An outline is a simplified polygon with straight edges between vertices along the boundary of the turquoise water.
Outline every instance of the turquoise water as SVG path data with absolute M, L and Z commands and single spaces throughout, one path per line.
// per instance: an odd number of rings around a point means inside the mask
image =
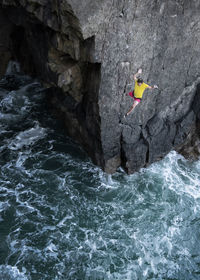
M 97 167 L 93 165 L 85 153 L 65 134 L 64 130 L 57 121 L 53 120 L 44 106 L 45 102 L 42 89 L 38 83 L 33 83 L 17 91 L 5 92 L 1 91 L 0 116 L 0 162 L 1 166 L 0 175 L 0 279 L 35 280 L 51 279 L 55 280 L 76 279 L 84 280 L 105 279 L 133 280 L 138 279 L 200 279 L 200 161 L 192 163 L 188 162 L 181 156 L 172 152 L 163 160 L 129 177 L 121 170 L 111 177 L 107 176 Z

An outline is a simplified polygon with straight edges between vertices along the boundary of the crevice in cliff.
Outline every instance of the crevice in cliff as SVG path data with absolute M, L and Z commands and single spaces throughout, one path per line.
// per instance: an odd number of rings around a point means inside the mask
M 123 138 L 123 131 L 121 131 L 120 138 L 120 153 L 121 163 L 121 167 L 127 172 L 128 172 L 127 165 L 126 167 L 127 159 L 123 145 L 125 144 Z
M 192 55 L 190 59 L 190 60 L 187 71 L 186 70 L 185 83 L 185 87 L 187 87 L 188 86 L 187 81 L 187 77 L 189 77 L 189 73 L 192 65 L 192 63 L 194 56 Z
M 150 144 L 148 140 L 147 140 L 143 134 L 142 132 L 141 135 L 142 140 L 143 138 L 144 143 L 147 147 L 146 156 L 145 163 L 145 167 L 147 167 L 150 163 Z

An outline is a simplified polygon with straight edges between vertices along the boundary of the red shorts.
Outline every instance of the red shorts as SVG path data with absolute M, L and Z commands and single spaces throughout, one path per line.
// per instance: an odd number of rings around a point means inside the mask
M 135 92 L 133 91 L 134 92 L 129 92 L 129 96 L 133 98 L 134 98 L 135 101 L 140 102 L 141 102 L 141 99 L 139 98 L 134 97 L 133 93 Z

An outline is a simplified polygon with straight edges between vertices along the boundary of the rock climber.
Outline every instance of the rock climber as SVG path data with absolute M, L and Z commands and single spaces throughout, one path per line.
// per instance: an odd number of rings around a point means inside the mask
M 141 101 L 144 92 L 146 88 L 153 89 L 157 89 L 158 87 L 157 85 L 151 86 L 148 85 L 143 82 L 143 79 L 142 79 L 137 76 L 142 73 L 142 69 L 140 68 L 136 74 L 134 76 L 135 83 L 135 87 L 133 92 L 129 92 L 128 95 L 135 99 L 134 100 L 133 104 L 129 110 L 124 116 L 124 117 L 128 116 Z

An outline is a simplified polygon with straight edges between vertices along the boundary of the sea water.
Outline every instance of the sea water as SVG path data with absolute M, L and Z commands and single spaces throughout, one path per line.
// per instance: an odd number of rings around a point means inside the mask
M 95 279 L 112 280 L 171 279 L 200 279 L 200 161 L 194 162 L 189 162 L 173 151 L 161 161 L 131 176 L 126 175 L 121 169 L 115 174 L 111 176 L 104 174 L 100 168 L 94 166 L 84 151 L 67 136 L 61 124 L 52 117 L 46 108 L 44 92 L 40 84 L 33 81 L 28 85 L 12 91 L 0 90 L 0 162 L 1 166 L 0 173 L 0 280 L 66 280 L 70 279 L 77 280 Z

